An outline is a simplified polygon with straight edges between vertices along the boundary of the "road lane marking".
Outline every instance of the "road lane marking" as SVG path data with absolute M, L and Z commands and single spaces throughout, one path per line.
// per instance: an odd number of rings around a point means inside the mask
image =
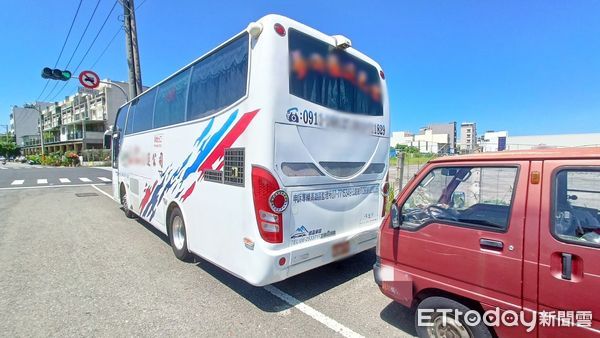
M 318 311 L 279 289 L 271 285 L 262 287 L 267 291 L 300 311 L 336 332 L 345 337 L 363 337 L 363 336 L 351 330 L 350 328 L 346 327 L 333 319 Z
M 4 167 L 0 167 L 0 169 L 5 170 L 9 168 Z
M 92 187 L 106 196 L 110 198 L 110 199 L 114 201 L 114 200 L 113 196 L 112 196 L 99 188 L 95 185 L 91 185 Z
M 10 184 L 13 185 L 22 185 L 24 182 L 24 180 L 15 180 Z
M 46 184 L 48 183 L 47 179 L 37 179 L 37 184 Z
M 104 182 L 111 182 L 111 179 L 104 177 L 98 177 L 98 179 Z
M 56 188 L 62 188 L 83 187 L 92 186 L 95 184 L 72 184 L 70 185 L 48 185 L 36 186 L 14 187 L 6 187 L 0 188 L 0 191 L 7 190 L 18 190 L 35 189 Z M 109 186 L 109 184 L 107 183 L 96 183 L 96 185 L 104 185 Z
M 69 183 L 71 182 L 70 179 L 66 178 L 59 178 L 59 181 L 62 183 Z
M 79 180 L 83 182 L 86 182 L 87 183 L 92 181 L 88 178 L 84 177 L 80 177 Z

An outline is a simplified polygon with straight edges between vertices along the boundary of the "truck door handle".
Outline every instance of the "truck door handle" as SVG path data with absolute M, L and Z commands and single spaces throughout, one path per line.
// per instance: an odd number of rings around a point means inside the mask
M 500 251 L 503 249 L 504 245 L 502 241 L 486 239 L 480 239 L 480 247 L 484 249 L 488 249 L 493 250 Z
M 562 261 L 562 273 L 561 277 L 566 280 L 571 280 L 572 276 L 572 267 L 573 255 L 568 253 L 562 253 L 561 257 Z

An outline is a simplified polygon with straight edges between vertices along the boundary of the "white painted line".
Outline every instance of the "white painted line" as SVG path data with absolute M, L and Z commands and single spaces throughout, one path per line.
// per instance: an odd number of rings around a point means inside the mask
M 65 188 L 80 187 L 91 186 L 95 184 L 72 184 L 73 185 L 53 185 L 37 186 L 15 187 L 8 187 L 0 188 L 0 191 L 5 190 L 18 190 L 35 189 L 56 188 Z M 102 183 L 98 183 L 95 185 L 110 185 L 108 184 Z
M 59 178 L 59 181 L 62 183 L 69 183 L 71 182 L 70 179 L 66 178 Z
M 345 337 L 363 337 L 363 336 L 342 325 L 338 322 L 322 313 L 309 306 L 290 295 L 271 285 L 266 285 L 264 289 L 278 298 L 284 301 L 295 308 L 329 328 Z
M 37 179 L 37 184 L 46 184 L 48 183 L 47 179 Z
M 9 168 L 4 167 L 0 167 L 0 169 L 5 170 Z
M 104 177 L 98 177 L 98 179 L 104 182 L 111 182 L 111 179 Z
M 90 179 L 85 177 L 81 177 L 81 178 L 78 179 L 82 181 L 82 182 L 86 182 L 87 183 L 92 181 Z
M 112 200 L 114 201 L 113 197 L 109 194 L 99 188 L 95 185 L 91 185 L 92 187 L 100 192 L 111 199 Z
M 13 185 L 22 185 L 24 182 L 24 180 L 15 180 L 10 184 Z

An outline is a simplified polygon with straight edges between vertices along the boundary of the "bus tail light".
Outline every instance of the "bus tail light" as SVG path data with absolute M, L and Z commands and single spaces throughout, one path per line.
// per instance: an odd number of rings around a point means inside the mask
M 284 37 L 286 35 L 286 31 L 284 27 L 281 24 L 277 23 L 274 25 L 274 29 L 276 33 L 282 37 Z
M 252 167 L 252 184 L 254 204 L 257 224 L 261 236 L 266 242 L 273 243 L 283 243 L 283 221 L 281 213 L 282 210 L 278 212 L 277 206 L 284 207 L 279 204 L 281 197 L 271 198 L 274 196 L 280 196 L 275 192 L 280 192 L 278 183 L 271 173 L 264 169 L 257 167 Z M 274 209 L 271 204 L 277 202 Z M 287 196 L 284 191 L 285 196 L 287 201 Z

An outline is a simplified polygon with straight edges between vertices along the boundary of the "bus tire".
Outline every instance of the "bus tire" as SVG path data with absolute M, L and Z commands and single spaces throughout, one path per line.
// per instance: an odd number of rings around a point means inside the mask
M 129 207 L 129 203 L 127 197 L 127 193 L 125 188 L 124 185 L 121 185 L 120 193 L 120 197 L 121 207 L 124 212 L 126 217 L 132 219 L 136 217 L 136 216 L 133 212 Z
M 178 207 L 174 207 L 170 214 L 168 229 L 170 243 L 175 256 L 182 261 L 191 261 L 192 255 L 189 251 L 187 245 L 187 238 L 185 224 L 182 213 Z
M 463 315 L 472 309 L 454 300 L 444 297 L 432 296 L 425 299 L 418 304 L 417 309 L 417 316 L 415 316 L 415 324 L 417 335 L 422 338 L 427 337 L 442 337 L 446 336 L 459 337 L 482 338 L 491 338 L 493 337 L 488 327 L 481 320 L 477 325 L 471 326 L 466 325 L 462 317 L 454 318 L 455 310 L 459 310 Z M 428 325 L 419 325 L 420 323 L 418 314 L 419 310 L 426 311 L 425 315 L 429 317 L 425 321 Z M 442 312 L 434 311 L 437 309 L 451 309 L 452 311 L 446 315 L 446 324 L 444 327 Z

